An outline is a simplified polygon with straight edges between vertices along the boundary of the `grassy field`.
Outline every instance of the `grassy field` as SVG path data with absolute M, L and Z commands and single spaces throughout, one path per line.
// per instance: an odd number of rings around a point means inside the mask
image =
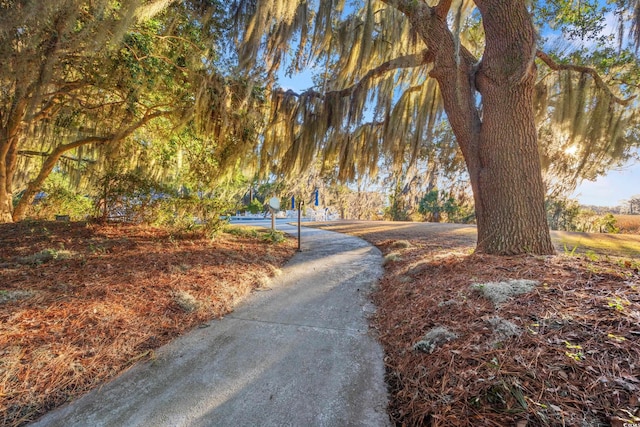
M 620 230 L 620 234 L 592 233 L 585 233 L 558 231 L 552 231 L 552 238 L 557 249 L 561 252 L 570 252 L 585 254 L 595 254 L 607 256 L 627 257 L 640 259 L 640 215 L 615 215 L 616 221 L 616 225 Z
M 640 215 L 614 215 L 616 221 L 616 225 L 620 230 L 621 233 L 630 234 L 640 234 Z
M 576 232 L 552 231 L 552 239 L 559 251 L 564 252 L 572 252 L 575 247 L 577 253 L 592 253 L 608 256 L 636 258 L 640 261 L 640 235 L 624 234 L 577 233 Z

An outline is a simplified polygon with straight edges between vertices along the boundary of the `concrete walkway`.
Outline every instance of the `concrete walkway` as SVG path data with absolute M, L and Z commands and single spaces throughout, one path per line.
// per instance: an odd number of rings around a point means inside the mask
M 303 252 L 296 254 L 283 269 L 283 274 L 271 282 L 270 289 L 255 294 L 228 316 L 177 339 L 157 351 L 155 360 L 138 364 L 115 379 L 71 404 L 50 413 L 33 425 L 40 426 L 219 426 L 223 427 L 258 426 L 390 426 L 386 412 L 387 396 L 384 380 L 383 351 L 368 330 L 366 317 L 375 310 L 367 296 L 382 272 L 380 251 L 360 239 L 323 230 L 302 229 Z M 280 229 L 296 235 L 295 227 L 279 225 Z

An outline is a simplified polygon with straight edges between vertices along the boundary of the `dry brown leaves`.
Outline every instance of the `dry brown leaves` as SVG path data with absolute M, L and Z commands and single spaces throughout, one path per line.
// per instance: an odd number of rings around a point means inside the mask
M 501 257 L 471 254 L 474 239 L 454 234 L 458 227 L 433 228 L 427 233 L 417 225 L 382 226 L 378 223 L 338 223 L 328 228 L 359 235 L 380 247 L 384 255 L 394 251 L 400 259 L 386 263 L 386 272 L 374 299 L 379 308 L 374 323 L 386 353 L 387 378 L 391 394 L 390 415 L 398 426 L 589 426 L 610 425 L 623 427 L 624 423 L 640 423 L 640 277 L 638 260 L 593 260 L 563 255 L 542 257 L 531 256 Z M 496 307 L 470 284 L 525 279 L 540 281 L 534 291 L 514 298 Z M 431 329 L 442 325 L 459 336 L 429 354 L 415 350 L 413 346 Z M 516 336 L 497 336 L 491 321 L 497 317 L 515 324 L 521 333 Z M 407 240 L 411 246 L 397 244 L 399 239 Z
M 18 426 L 35 419 L 38 415 L 82 394 L 141 359 L 153 356 L 153 349 L 195 326 L 228 313 L 241 299 L 271 276 L 294 252 L 293 242 L 276 245 L 265 243 L 258 239 L 224 234 L 214 240 L 195 235 L 177 237 L 162 229 L 123 225 L 101 226 L 76 223 L 26 223 L 0 225 L 0 425 Z

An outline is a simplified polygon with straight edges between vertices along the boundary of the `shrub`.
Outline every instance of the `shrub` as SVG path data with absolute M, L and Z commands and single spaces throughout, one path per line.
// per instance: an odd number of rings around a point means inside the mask
M 618 233 L 619 231 L 618 227 L 616 227 L 616 218 L 610 212 L 600 218 L 598 221 L 599 231 L 601 233 Z
M 187 313 L 191 313 L 196 311 L 201 308 L 202 304 L 200 301 L 188 292 L 183 290 L 180 290 L 173 293 L 173 300 L 183 311 Z
M 266 232 L 261 237 L 263 241 L 273 243 L 280 243 L 284 241 L 285 240 L 285 236 L 284 232 L 277 230 L 270 230 Z
M 232 203 L 213 196 L 209 197 L 194 195 L 186 195 L 181 197 L 174 197 L 159 199 L 152 205 L 152 209 L 149 213 L 149 224 L 174 228 L 180 231 L 193 231 L 198 230 L 203 232 L 212 237 L 220 232 L 228 222 L 226 218 L 222 218 L 222 214 L 229 209 Z
M 257 199 L 255 197 L 244 209 L 252 214 L 257 214 L 263 212 L 264 208 L 264 204 Z
M 91 198 L 77 193 L 69 189 L 69 185 L 65 182 L 65 178 L 59 174 L 52 174 L 43 187 L 42 195 L 31 207 L 29 213 L 29 217 L 42 220 L 53 220 L 56 215 L 68 215 L 69 219 L 74 221 L 83 220 L 90 216 L 92 211 L 93 205 Z
M 383 261 L 383 265 L 386 265 L 392 262 L 396 262 L 401 260 L 402 259 L 400 254 L 396 252 L 391 252 L 384 257 Z
M 121 173 L 112 171 L 107 173 L 98 180 L 99 195 L 96 197 L 95 204 L 96 217 L 102 221 L 113 220 L 136 223 L 148 222 L 154 208 L 158 201 L 166 197 L 172 197 L 170 189 L 145 176 L 140 171 Z
M 441 191 L 435 189 L 426 193 L 419 202 L 418 212 L 422 215 L 424 220 L 432 222 L 439 222 L 444 221 L 458 223 L 470 223 L 475 219 L 475 215 L 471 207 L 464 203 L 464 200 L 458 200 L 453 196 L 451 192 Z
M 180 232 L 200 231 L 212 237 L 221 231 L 227 220 L 221 217 L 234 205 L 231 201 L 213 194 L 201 192 L 178 191 L 149 178 L 138 172 L 118 173 L 106 173 L 100 181 L 100 195 L 96 201 L 96 207 L 98 218 L 104 221 L 113 220 L 136 223 L 144 223 L 152 225 L 172 228 Z
M 545 205 L 549 227 L 554 230 L 574 231 L 577 226 L 576 222 L 580 213 L 580 208 L 579 203 L 575 200 L 559 197 L 548 197 L 545 201 Z
M 258 232 L 255 228 L 244 226 L 230 226 L 224 228 L 224 232 L 231 234 L 235 236 L 247 238 L 258 238 Z
M 410 242 L 406 240 L 396 240 L 391 244 L 391 248 L 398 249 L 403 249 L 410 248 L 411 246 Z

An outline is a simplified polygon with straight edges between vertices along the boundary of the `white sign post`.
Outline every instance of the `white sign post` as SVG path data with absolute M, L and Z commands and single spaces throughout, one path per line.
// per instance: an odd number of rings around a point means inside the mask
M 272 230 L 276 231 L 275 222 L 275 216 L 277 212 L 280 208 L 280 199 L 276 197 L 272 197 L 269 201 L 269 206 L 271 214 L 271 220 L 272 227 L 271 225 Z
M 304 205 L 304 201 L 300 200 L 298 206 L 298 220 L 297 224 L 298 238 L 298 246 L 297 251 L 299 252 L 303 251 L 301 249 L 301 220 L 302 210 Z

